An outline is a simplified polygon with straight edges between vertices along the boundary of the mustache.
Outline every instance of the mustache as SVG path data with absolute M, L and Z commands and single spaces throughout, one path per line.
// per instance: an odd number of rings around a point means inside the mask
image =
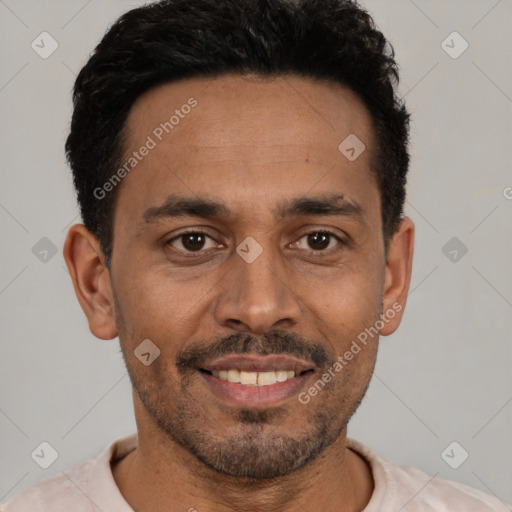
M 201 368 L 209 361 L 220 357 L 235 354 L 278 355 L 286 355 L 298 357 L 312 363 L 321 368 L 334 364 L 334 359 L 330 357 L 323 345 L 315 342 L 309 342 L 299 335 L 285 331 L 279 330 L 270 332 L 260 339 L 245 333 L 237 333 L 223 338 L 209 345 L 204 344 L 191 346 L 178 353 L 176 361 L 177 369 L 182 375 L 193 369 Z

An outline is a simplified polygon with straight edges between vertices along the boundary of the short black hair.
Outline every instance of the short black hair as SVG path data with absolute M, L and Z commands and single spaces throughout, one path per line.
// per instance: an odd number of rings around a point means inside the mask
M 383 233 L 386 245 L 395 232 L 402 217 L 408 165 L 409 114 L 396 92 L 399 76 L 393 48 L 376 26 L 370 14 L 353 0 L 164 0 L 134 9 L 121 16 L 108 30 L 77 77 L 73 92 L 73 112 L 70 132 L 66 142 L 66 156 L 72 172 L 84 226 L 98 237 L 108 266 L 113 246 L 113 217 L 118 188 L 98 199 L 96 191 L 110 179 L 120 164 L 124 149 L 123 129 L 129 112 L 136 99 L 154 86 L 186 78 L 219 76 L 226 74 L 273 76 L 293 75 L 337 82 L 355 92 L 370 112 L 377 140 L 372 167 L 376 175 L 381 197 Z

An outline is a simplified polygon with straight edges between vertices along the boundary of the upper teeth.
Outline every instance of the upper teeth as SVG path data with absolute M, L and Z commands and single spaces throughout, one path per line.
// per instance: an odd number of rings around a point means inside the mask
M 245 385 L 253 385 L 262 386 L 275 384 L 277 382 L 282 382 L 295 377 L 295 371 L 291 370 L 290 371 L 284 370 L 261 372 L 255 372 L 239 371 L 235 369 L 229 369 L 231 370 L 212 371 L 212 375 L 226 381 L 233 383 L 239 383 Z

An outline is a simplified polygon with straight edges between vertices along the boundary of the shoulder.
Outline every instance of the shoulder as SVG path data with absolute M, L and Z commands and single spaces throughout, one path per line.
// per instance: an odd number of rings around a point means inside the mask
M 72 468 L 40 481 L 21 492 L 9 501 L 0 505 L 0 512 L 97 512 L 101 510 L 112 512 L 132 512 L 116 485 L 111 469 L 111 461 L 121 458 L 135 448 L 138 439 L 134 434 L 111 442 L 96 458 L 85 461 Z
M 402 493 L 405 500 L 411 502 L 403 511 L 412 510 L 416 506 L 422 505 L 426 511 L 435 511 L 466 512 L 470 511 L 487 512 L 510 512 L 509 508 L 496 497 L 458 482 L 430 476 L 416 468 L 408 466 L 388 463 L 387 469 L 399 488 L 403 489 L 407 493 Z
M 9 501 L 0 506 L 0 512 L 68 512 L 72 510 L 76 512 L 88 512 L 96 509 L 87 499 L 87 477 L 94 461 L 88 460 L 76 466 L 72 469 L 44 479 L 19 493 Z
M 348 447 L 364 458 L 370 466 L 373 474 L 375 486 L 374 492 L 365 512 L 396 510 L 420 512 L 511 512 L 510 508 L 497 498 L 481 491 L 460 483 L 430 476 L 417 468 L 385 461 L 360 442 L 349 438 Z

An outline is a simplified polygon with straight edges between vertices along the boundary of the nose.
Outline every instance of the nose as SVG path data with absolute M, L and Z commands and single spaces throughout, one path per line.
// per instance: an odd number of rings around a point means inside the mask
M 301 313 L 301 305 L 286 265 L 276 253 L 266 248 L 254 261 L 249 263 L 237 254 L 233 254 L 231 263 L 232 267 L 222 283 L 222 289 L 218 297 L 215 309 L 215 314 L 218 324 L 242 332 L 249 332 L 256 335 L 261 335 L 270 330 L 280 328 L 291 328 L 298 323 Z

